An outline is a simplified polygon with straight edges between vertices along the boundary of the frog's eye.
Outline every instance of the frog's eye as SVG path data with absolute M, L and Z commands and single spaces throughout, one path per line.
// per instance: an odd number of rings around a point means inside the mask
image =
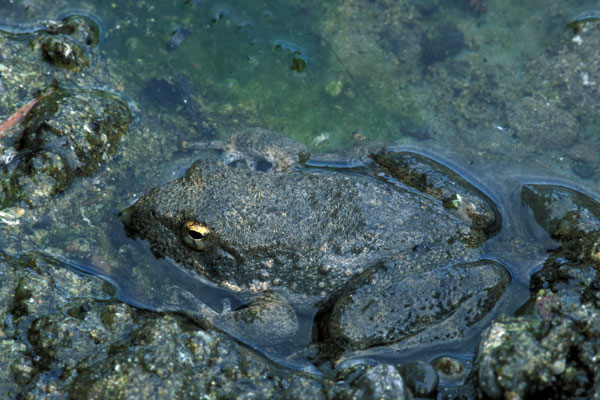
M 205 250 L 211 245 L 212 241 L 212 233 L 210 229 L 206 225 L 192 221 L 188 221 L 183 225 L 183 229 L 182 236 L 184 243 L 189 247 L 195 250 Z

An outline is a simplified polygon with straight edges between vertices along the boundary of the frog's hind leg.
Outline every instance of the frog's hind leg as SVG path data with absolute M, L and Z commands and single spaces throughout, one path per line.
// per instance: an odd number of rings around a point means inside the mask
M 471 329 L 482 329 L 497 312 L 507 290 L 512 279 L 505 267 L 491 260 L 454 265 L 446 268 L 398 278 L 396 269 L 383 266 L 377 269 L 368 270 L 355 285 L 344 291 L 336 303 L 328 321 L 329 334 L 340 347 L 353 350 L 363 350 L 371 347 L 384 345 L 401 351 L 457 341 L 470 337 Z

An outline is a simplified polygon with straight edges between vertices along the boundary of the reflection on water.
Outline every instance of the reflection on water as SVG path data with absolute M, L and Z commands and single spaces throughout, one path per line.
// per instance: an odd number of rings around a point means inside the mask
M 544 2 L 470 2 L 407 1 L 399 2 L 337 0 L 332 2 L 174 1 L 155 2 L 127 1 L 95 6 L 66 1 L 34 3 L 0 2 L 3 12 L 0 28 L 16 33 L 39 31 L 46 21 L 72 14 L 90 15 L 100 26 L 100 44 L 90 67 L 98 76 L 73 78 L 69 85 L 108 86 L 126 98 L 137 115 L 136 124 L 120 146 L 119 154 L 94 176 L 84 179 L 39 211 L 29 210 L 1 241 L 4 250 L 14 253 L 37 249 L 68 259 L 77 268 L 106 277 L 117 285 L 121 300 L 156 311 L 195 305 L 198 300 L 220 313 L 225 297 L 234 309 L 239 305 L 230 294 L 203 282 L 169 260 L 154 258 L 147 244 L 125 238 L 117 213 L 150 188 L 178 176 L 196 157 L 219 158 L 218 151 L 181 144 L 227 138 L 231 132 L 247 126 L 260 126 L 293 138 L 317 150 L 331 150 L 375 140 L 433 155 L 479 187 L 499 206 L 504 222 L 501 233 L 486 244 L 486 255 L 509 265 L 520 290 L 554 243 L 538 229 L 520 202 L 520 186 L 525 183 L 556 183 L 598 197 L 599 123 L 598 71 L 590 66 L 597 55 L 599 35 L 579 24 L 596 22 L 588 1 Z M 16 96 L 17 88 L 8 84 L 20 71 L 11 68 L 9 55 L 0 53 L 1 96 Z M 528 294 L 524 289 L 514 302 L 516 307 Z M 2 108 L 3 120 L 13 111 Z M 31 93 L 41 87 L 19 89 Z

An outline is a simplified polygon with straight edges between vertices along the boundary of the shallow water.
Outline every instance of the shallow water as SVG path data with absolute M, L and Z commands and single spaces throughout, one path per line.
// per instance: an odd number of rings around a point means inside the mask
M 513 311 L 527 296 L 528 276 L 539 267 L 551 242 L 528 221 L 532 219 L 520 205 L 519 192 L 522 183 L 559 183 L 599 198 L 598 153 L 579 158 L 576 146 L 598 148 L 600 120 L 554 86 L 544 85 L 544 55 L 576 36 L 566 25 L 579 15 L 595 10 L 593 1 L 569 1 L 551 5 L 543 1 L 501 1 L 485 3 L 485 12 L 467 0 L 443 1 L 239 1 L 122 1 L 101 5 L 80 1 L 1 2 L 0 28 L 8 32 L 33 32 L 45 22 L 71 14 L 87 14 L 101 26 L 101 38 L 93 63 L 96 79 L 82 80 L 90 86 L 108 87 L 126 98 L 137 117 L 129 135 L 122 143 L 118 153 L 99 173 L 80 181 L 52 202 L 44 219 L 34 212 L 26 213 L 19 226 L 8 226 L 0 243 L 5 251 L 15 253 L 38 249 L 58 257 L 73 267 L 106 277 L 118 287 L 120 298 L 132 304 L 152 309 L 171 309 L 201 301 L 220 311 L 222 295 L 168 260 L 155 260 L 146 244 L 126 238 L 117 214 L 150 188 L 178 176 L 198 157 L 215 157 L 210 151 L 182 151 L 181 142 L 199 142 L 225 136 L 245 126 L 261 126 L 311 146 L 315 151 L 340 149 L 369 139 L 430 155 L 466 177 L 498 204 L 505 222 L 501 233 L 486 244 L 486 255 L 507 264 L 515 279 Z M 571 114 L 577 122 L 573 140 L 554 133 L 537 141 L 520 135 L 515 117 L 519 99 L 533 97 Z M 0 95 L 17 89 L 3 84 Z M 572 140 L 563 146 L 547 142 Z M 39 87 L 26 87 L 29 94 Z

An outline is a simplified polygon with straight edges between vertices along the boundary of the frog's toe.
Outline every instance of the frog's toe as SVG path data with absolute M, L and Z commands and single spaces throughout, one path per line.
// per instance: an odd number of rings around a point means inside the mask
M 223 313 L 215 317 L 213 321 L 214 325 L 236 338 L 242 339 L 254 345 L 270 345 L 282 343 L 295 335 L 298 330 L 298 322 L 296 311 L 281 294 L 267 292 L 254 298 L 246 305 L 234 311 Z

